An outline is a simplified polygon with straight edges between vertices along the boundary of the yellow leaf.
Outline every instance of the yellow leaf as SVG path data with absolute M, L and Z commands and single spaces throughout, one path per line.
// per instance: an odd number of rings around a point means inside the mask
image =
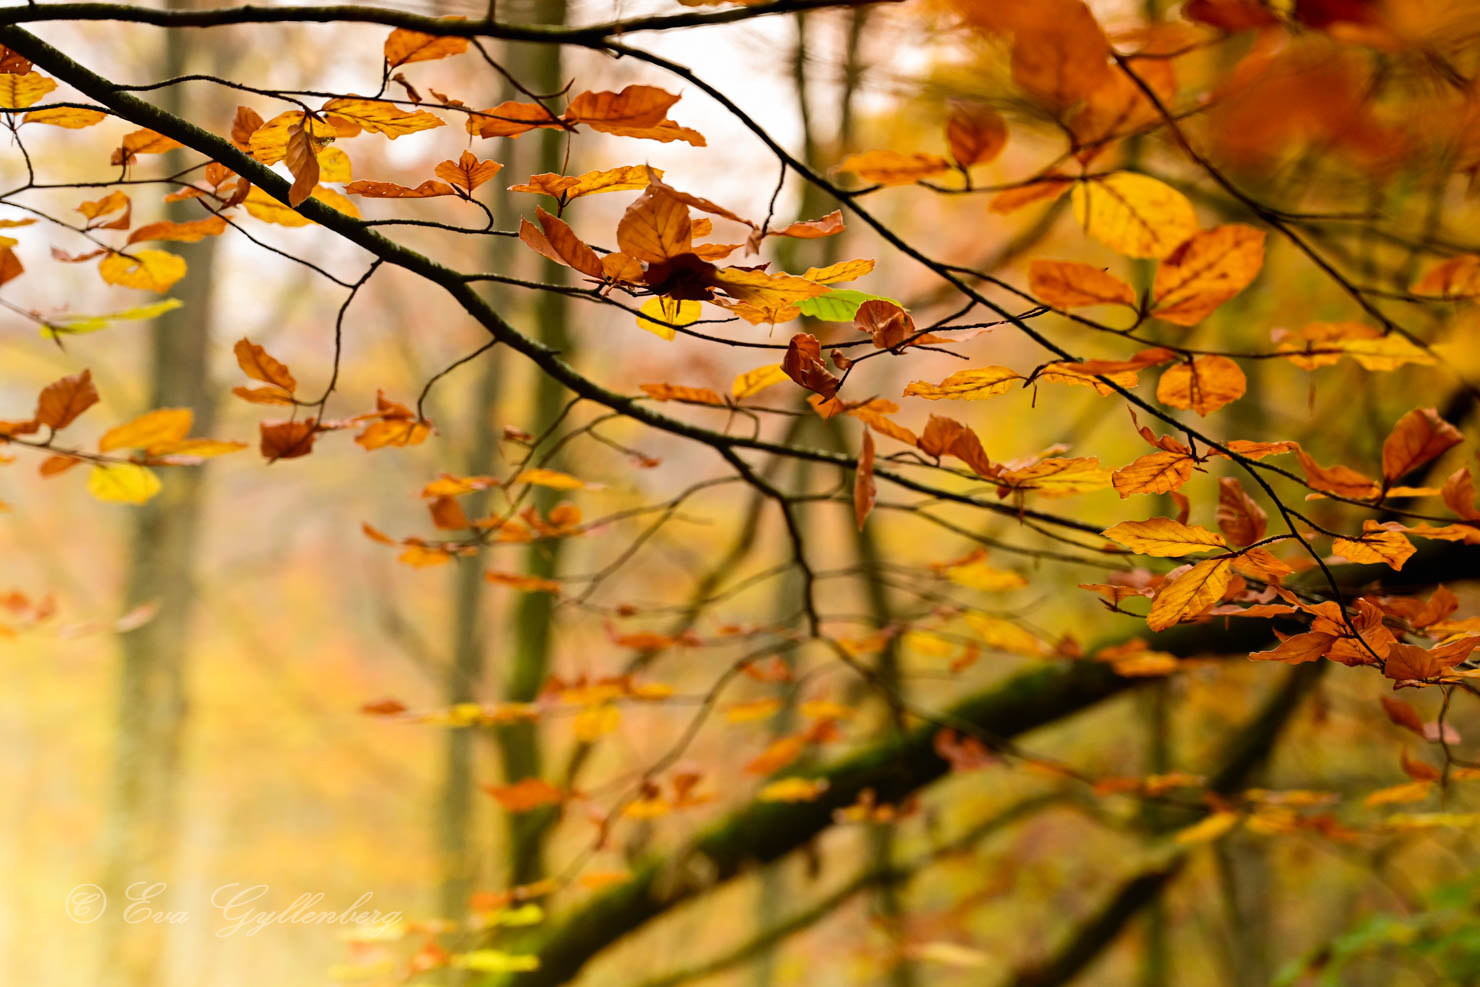
M 1415 547 L 1402 533 L 1385 529 L 1376 521 L 1369 519 L 1363 522 L 1364 533 L 1357 539 L 1333 538 L 1333 550 L 1349 561 L 1368 564 L 1384 563 L 1396 570 L 1401 570 L 1406 562 L 1416 551 Z
M 248 448 L 245 443 L 234 441 L 227 441 L 204 438 L 179 440 L 150 446 L 147 451 L 152 456 L 170 456 L 200 458 L 212 458 Z
M 904 396 L 916 396 L 931 400 L 949 399 L 962 400 L 980 400 L 1003 393 L 1017 386 L 1017 382 L 1024 380 L 1023 376 L 1010 368 L 999 366 L 988 366 L 980 368 L 957 371 L 938 384 L 931 384 L 925 381 L 915 381 L 909 384 L 904 392 Z
M 997 569 L 984 561 L 975 561 L 967 564 L 952 566 L 945 570 L 946 577 L 961 586 L 986 591 L 999 591 L 1019 588 L 1027 585 L 1027 580 L 1020 573 L 1010 570 Z
M 144 448 L 177 441 L 187 437 L 193 422 L 193 411 L 188 408 L 162 408 L 144 414 L 127 423 L 109 430 L 99 439 L 99 452 L 107 452 L 122 448 Z
M 262 221 L 289 227 L 299 227 L 309 225 L 313 222 L 284 203 L 279 201 L 253 185 L 243 204 L 250 215 Z M 359 217 L 358 208 L 340 193 L 320 185 L 310 196 L 337 210 L 353 217 Z
M 646 301 L 640 308 L 641 315 L 637 318 L 637 326 L 666 340 L 672 340 L 676 334 L 675 326 L 686 326 L 696 321 L 702 313 L 702 306 L 698 301 L 672 299 L 665 296 L 654 296 Z
M 309 136 L 322 140 L 332 140 L 340 134 L 332 124 L 324 120 L 307 118 L 302 110 L 282 112 L 250 133 L 249 148 L 253 157 L 264 164 L 271 165 L 283 160 L 286 155 L 288 142 L 295 128 L 301 127 Z
M 1187 846 L 1213 842 L 1230 832 L 1237 825 L 1241 818 L 1238 813 L 1224 811 L 1211 814 L 1199 822 L 1177 832 L 1172 839 L 1179 845 Z
M 819 284 L 830 284 L 851 281 L 866 275 L 874 269 L 875 261 L 868 259 L 857 259 L 833 264 L 823 268 L 809 268 L 802 276 L 805 280 Z
M 78 107 L 55 107 L 27 112 L 22 123 L 36 123 L 72 129 L 81 129 L 100 123 L 108 115 L 101 111 Z
M 583 708 L 572 720 L 572 733 L 577 740 L 589 743 L 616 729 L 620 722 L 621 712 L 617 706 L 610 704 L 600 704 Z
M 0 107 L 16 109 L 33 105 L 45 95 L 56 88 L 56 82 L 34 71 L 22 75 L 12 74 L 0 74 Z
M 649 184 L 650 176 L 661 179 L 664 173 L 660 170 L 643 165 L 635 165 L 600 171 L 588 172 L 579 176 L 564 176 L 551 173 L 545 173 L 531 176 L 529 183 L 511 186 L 509 190 L 550 196 L 567 202 L 589 194 L 645 188 Z
M 150 469 L 131 463 L 96 464 L 89 473 L 87 484 L 90 494 L 100 501 L 133 504 L 143 504 L 157 494 L 161 487 L 160 480 Z
M 1159 180 L 1136 173 L 1123 171 L 1077 183 L 1071 193 L 1075 214 L 1084 231 L 1118 252 L 1132 257 L 1153 258 L 1165 257 L 1197 231 L 1197 221 L 1192 205 L 1182 194 Z
M 1141 457 L 1112 474 L 1112 484 L 1122 498 L 1138 493 L 1163 493 L 1178 489 L 1191 477 L 1195 463 L 1191 455 L 1167 451 L 1158 451 Z
M 1196 525 L 1189 525 L 1171 518 L 1153 518 L 1145 521 L 1125 521 L 1106 529 L 1103 534 L 1114 541 L 1140 554 L 1158 557 L 1181 557 L 1192 553 L 1228 547 L 1223 535 Z
M 749 397 L 769 387 L 789 379 L 779 363 L 756 368 L 738 375 L 732 385 L 732 394 L 737 398 Z
M 1263 265 L 1265 232 L 1247 226 L 1231 224 L 1196 233 L 1167 255 L 1158 267 L 1152 286 L 1153 316 L 1180 325 L 1189 326 L 1198 323 L 1252 282 Z
M 513 483 L 526 483 L 558 489 L 582 489 L 586 487 L 585 483 L 579 479 L 566 473 L 548 469 L 529 469 L 521 472 L 514 478 Z
M 827 779 L 809 779 L 797 777 L 792 777 L 773 782 L 763 787 L 757 797 L 760 802 L 807 802 L 816 800 L 828 789 Z
M 99 271 L 104 281 L 122 286 L 159 292 L 165 292 L 186 273 L 186 262 L 182 258 L 166 252 L 149 249 L 140 249 L 127 256 L 112 251 L 100 261 Z
M 1009 620 L 975 613 L 967 613 L 963 619 L 982 644 L 995 650 L 1033 657 L 1043 656 L 1046 646 L 1035 636 Z
M 1162 630 L 1184 620 L 1195 617 L 1218 603 L 1232 578 L 1232 558 L 1208 559 L 1197 563 L 1161 588 L 1153 599 L 1147 622 L 1152 630 Z
M 322 108 L 321 113 L 342 120 L 346 120 L 370 133 L 380 133 L 393 140 L 398 137 L 443 126 L 445 121 L 424 110 L 407 110 L 386 101 L 350 97 L 330 99 Z
M 1003 472 L 997 479 L 1004 485 L 1020 491 L 1035 491 L 1047 497 L 1060 497 L 1104 489 L 1110 485 L 1110 475 L 1099 466 L 1098 459 L 1093 457 L 1075 458 L 1049 458 L 1022 469 Z

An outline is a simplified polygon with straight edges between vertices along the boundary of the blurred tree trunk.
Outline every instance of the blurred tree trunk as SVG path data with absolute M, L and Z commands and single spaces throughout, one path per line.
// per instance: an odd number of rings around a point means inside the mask
M 115 747 L 108 821 L 104 834 L 104 887 L 110 903 L 102 938 L 102 982 L 127 987 L 157 987 L 161 982 L 166 938 L 176 927 L 121 923 L 119 915 L 131 884 L 172 882 L 175 844 L 178 838 L 182 739 L 187 713 L 187 672 L 195 599 L 194 562 L 204 504 L 206 469 L 163 470 L 161 494 L 134 512 L 125 593 L 127 609 L 157 604 L 157 617 L 122 636 Z M 214 405 L 208 374 L 215 239 L 209 237 L 199 243 L 170 245 L 188 264 L 188 274 L 173 294 L 185 304 L 155 320 L 150 331 L 151 386 L 146 408 L 187 407 L 195 411 L 195 434 L 210 434 Z M 184 74 L 190 40 L 176 31 L 166 34 L 162 59 L 165 78 Z M 170 113 L 187 116 L 185 88 L 168 86 L 159 93 L 160 103 Z M 199 218 L 188 202 L 168 206 L 168 219 Z M 184 156 L 176 152 L 167 168 L 172 172 L 184 166 Z
M 555 600 L 551 593 L 523 593 L 514 605 L 513 640 L 505 670 L 504 697 L 511 702 L 534 700 L 548 674 Z M 550 810 L 508 814 L 508 879 L 511 886 L 529 883 L 544 875 L 544 843 L 556 817 Z M 542 763 L 538 729 L 535 723 L 523 722 L 502 727 L 497 735 L 506 784 L 541 775 Z M 507 66 L 519 81 L 542 96 L 559 91 L 563 86 L 560 46 L 513 46 Z M 571 356 L 564 296 L 540 291 L 532 307 L 534 335 L 542 343 Z M 533 432 L 551 425 L 566 397 L 562 386 L 547 375 L 532 370 L 535 378 L 530 419 Z M 541 130 L 522 139 L 537 142 L 538 152 L 532 171 L 563 173 L 566 136 L 562 131 Z M 523 571 L 538 578 L 552 578 L 558 570 L 561 542 L 554 540 L 530 545 Z M 532 22 L 561 25 L 566 19 L 566 0 L 534 0 Z M 529 500 L 536 511 L 545 514 L 558 501 L 558 492 L 540 487 Z M 538 266 L 538 280 L 555 284 L 564 280 L 564 268 L 544 260 Z

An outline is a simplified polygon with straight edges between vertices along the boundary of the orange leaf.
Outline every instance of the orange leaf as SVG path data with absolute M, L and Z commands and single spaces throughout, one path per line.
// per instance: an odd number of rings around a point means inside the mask
M 909 185 L 950 171 L 950 164 L 946 159 L 937 155 L 918 153 L 907 153 L 891 150 L 873 150 L 849 156 L 837 166 L 840 171 L 852 172 L 862 181 L 873 184 L 892 185 Z
M 463 151 L 457 163 L 447 159 L 437 165 L 434 173 L 449 183 L 466 191 L 471 192 L 497 175 L 504 165 L 491 161 L 481 161 L 469 151 Z
M 1265 233 L 1248 226 L 1231 224 L 1200 232 L 1189 238 L 1164 258 L 1158 267 L 1152 288 L 1153 316 L 1180 325 L 1189 326 L 1198 323 L 1252 282 L 1263 266 Z
M 423 198 L 456 195 L 452 186 L 444 182 L 429 180 L 423 182 L 414 188 L 387 182 L 361 180 L 352 182 L 345 186 L 345 192 L 352 195 L 379 198 Z
M 1180 488 L 1191 477 L 1195 462 L 1189 454 L 1166 451 L 1160 451 L 1143 456 L 1112 474 L 1112 484 L 1122 498 L 1139 493 L 1165 493 Z
M 1247 493 L 1235 478 L 1226 477 L 1219 480 L 1219 500 L 1216 518 L 1218 526 L 1230 543 L 1236 545 L 1246 545 L 1262 539 L 1267 527 L 1267 514 Z
M 1317 660 L 1325 656 L 1338 639 L 1336 635 L 1318 632 L 1308 632 L 1288 637 L 1275 648 L 1267 651 L 1253 653 L 1248 657 L 1257 661 L 1275 661 L 1291 664 L 1297 664 Z
M 625 212 L 617 227 L 617 241 L 619 249 L 625 254 L 640 261 L 658 263 L 691 251 L 692 227 L 687 205 L 677 197 L 650 186 Z
M 469 44 L 468 39 L 459 37 L 442 37 L 405 29 L 397 28 L 391 32 L 384 44 L 384 57 L 390 68 L 396 68 L 414 62 L 439 59 L 465 52 Z
M 560 219 L 537 207 L 537 217 L 544 232 L 521 218 L 519 237 L 527 246 L 551 260 L 599 280 L 606 276 L 600 259 L 593 249 L 578 237 L 568 225 Z
M 1129 284 L 1097 267 L 1088 264 L 1060 261 L 1035 260 L 1030 263 L 1029 278 L 1031 292 L 1046 304 L 1063 309 L 1102 304 L 1124 304 L 1132 307 L 1136 305 L 1135 292 Z
M 596 130 L 609 132 L 618 128 L 654 128 L 664 121 L 668 110 L 679 100 L 679 96 L 654 87 L 642 85 L 629 85 L 619 92 L 582 92 L 572 99 L 564 115 L 566 120 L 575 123 L 584 123 Z
M 1454 426 L 1440 418 L 1436 408 L 1413 409 L 1401 417 L 1384 442 L 1382 450 L 1383 476 L 1386 481 L 1398 480 L 1463 441 L 1463 436 Z
M 564 123 L 539 104 L 514 101 L 507 101 L 483 111 L 469 114 L 466 124 L 467 132 L 484 138 L 501 137 L 516 137 L 535 129 L 564 129 Z
M 819 340 L 810 334 L 798 333 L 791 338 L 781 365 L 786 375 L 801 386 L 827 398 L 833 398 L 841 383 L 840 378 L 833 376 L 827 369 L 822 357 Z
M 1244 373 L 1233 360 L 1222 356 L 1198 356 L 1189 363 L 1178 363 L 1164 372 L 1158 383 L 1157 396 L 1159 401 L 1174 408 L 1194 410 L 1199 415 L 1207 415 L 1238 399 L 1246 392 L 1247 383 Z
M 251 378 L 272 385 L 290 393 L 296 389 L 296 381 L 288 367 L 274 358 L 261 346 L 245 338 L 241 338 L 234 346 L 234 353 L 240 368 Z
M 1231 558 L 1217 558 L 1199 562 L 1161 588 L 1153 599 L 1147 622 L 1150 629 L 1159 631 L 1185 620 L 1194 618 L 1219 602 L 1232 579 Z
M 483 785 L 483 790 L 496 799 L 506 811 L 518 813 L 528 811 L 546 805 L 559 804 L 567 798 L 566 793 L 539 778 L 525 778 L 510 786 Z

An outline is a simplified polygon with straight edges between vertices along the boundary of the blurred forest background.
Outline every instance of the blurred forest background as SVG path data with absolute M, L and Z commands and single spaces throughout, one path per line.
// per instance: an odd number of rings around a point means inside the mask
M 505 429 L 541 432 L 568 397 L 514 354 L 495 349 L 442 378 L 425 401 L 437 433 L 419 447 L 375 451 L 324 439 L 311 457 L 267 464 L 251 452 L 168 475 L 149 506 L 98 505 L 79 484 L 13 465 L 0 473 L 0 590 L 16 591 L 0 640 L 9 681 L 1 701 L 0 979 L 9 984 L 243 985 L 402 981 L 470 911 L 517 923 L 507 892 L 577 864 L 589 879 L 537 900 L 554 912 L 752 795 L 766 780 L 746 767 L 778 739 L 814 728 L 802 760 L 825 759 L 890 729 L 892 710 L 839 662 L 811 664 L 800 685 L 742 678 L 684 754 L 700 805 L 622 822 L 596 853 L 586 805 L 511 815 L 484 789 L 530 773 L 602 798 L 667 751 L 752 631 L 795 619 L 799 587 L 781 522 L 735 482 L 696 491 L 648 536 L 649 513 L 561 543 L 500 544 L 452 565 L 412 567 L 362 533 L 362 521 L 396 536 L 429 531 L 421 488 L 442 473 L 503 475 L 525 452 Z M 598 957 L 578 982 L 591 985 L 702 982 L 691 965 L 742 947 L 705 985 L 987 984 L 1057 950 L 1167 839 L 1157 804 L 982 752 L 987 761 L 929 788 L 894 821 L 838 825 L 803 850 L 685 905 Z M 1480 976 L 1474 828 L 1374 831 L 1367 793 L 1403 783 L 1403 732 L 1381 713 L 1390 681 L 1338 668 L 1302 695 L 1276 751 L 1248 785 L 1346 795 L 1327 833 L 1238 831 L 1206 846 L 1085 973 L 1083 983 L 1254 987 L 1330 967 L 1341 984 L 1440 984 Z M 1063 135 L 1016 95 L 999 52 L 947 29 L 952 12 L 913 0 L 675 32 L 643 39 L 650 50 L 696 68 L 795 154 L 824 171 L 869 147 L 943 153 L 948 98 L 983 100 L 1008 116 L 1012 138 L 982 184 L 1028 174 L 1061 149 Z M 262 409 L 234 400 L 233 342 L 247 336 L 293 368 L 309 392 L 325 386 L 340 293 L 301 266 L 232 234 L 174 248 L 190 265 L 177 312 L 54 344 L 24 318 L 0 311 L 0 415 L 21 416 L 42 384 L 89 366 L 111 422 L 160 406 L 193 406 L 200 434 L 254 442 Z M 1098 573 L 1048 558 L 992 552 L 992 564 L 1025 580 L 916 593 L 932 570 L 967 555 L 974 543 L 880 509 L 861 538 L 845 499 L 802 508 L 835 634 L 852 621 L 862 654 L 873 630 L 968 598 L 988 624 L 907 634 L 888 644 L 909 699 L 930 709 L 1038 663 L 1008 630 L 1050 645 L 1119 640 L 1135 630 L 1074 586 Z M 1305 231 L 1366 283 L 1407 287 L 1423 265 L 1412 241 L 1462 240 L 1477 218 L 1473 197 L 1387 131 L 1362 142 L 1318 108 L 1287 133 L 1256 133 L 1264 117 L 1230 105 L 1194 122 L 1240 181 L 1285 208 L 1380 212 L 1403 237 L 1326 224 Z M 1204 660 L 1029 737 L 1031 751 L 1099 779 L 1216 774 L 1218 753 L 1271 693 L 1278 666 Z M 111 79 L 138 82 L 198 71 L 278 88 L 360 92 L 377 84 L 385 27 L 343 24 L 247 25 L 191 33 L 100 23 L 37 26 L 38 33 Z M 534 213 L 532 198 L 502 190 L 532 174 L 651 164 L 669 182 L 748 216 L 766 216 L 778 180 L 774 158 L 729 112 L 689 86 L 673 117 L 706 135 L 707 148 L 584 134 L 569 150 L 558 132 L 476 142 L 478 155 L 504 163 L 488 201 L 501 230 Z M 1444 404 L 1442 375 L 1423 365 L 1370 375 L 1348 361 L 1312 372 L 1272 359 L 1248 365 L 1249 395 L 1218 416 L 1219 435 L 1297 439 L 1323 462 L 1372 462 L 1393 421 L 1412 406 Z M 365 287 L 345 319 L 338 411 L 416 398 L 431 376 L 484 344 L 486 334 L 437 291 L 401 270 L 384 270 Z M 1085 239 L 1064 199 L 1002 215 L 983 199 L 908 188 L 881 191 L 870 206 L 934 254 L 1024 284 L 1030 257 L 1076 257 L 1146 286 L 1153 270 Z M 607 309 L 502 284 L 486 288 L 497 311 L 612 388 L 664 382 L 719 390 L 774 354 L 664 340 Z M 587 489 L 540 491 L 540 511 L 573 502 L 587 519 L 666 502 L 727 469 L 710 451 L 617 419 L 567 445 L 551 465 L 588 481 Z M 1146 451 L 1129 420 L 1087 388 L 1039 388 L 956 409 L 1000 461 L 1063 443 L 1119 465 Z M 1273 236 L 1261 281 L 1183 339 L 1238 350 L 1268 347 L 1272 331 L 1353 318 L 1343 292 Z M 856 256 L 879 259 L 859 288 L 901 300 L 923 326 L 959 304 L 860 224 L 839 238 L 789 241 L 771 254 L 791 272 Z M 270 888 L 258 907 L 282 909 L 307 892 L 336 912 L 372 891 L 371 907 L 407 916 L 395 939 L 363 941 L 344 928 L 289 923 L 223 937 L 212 894 L 233 882 Z M 596 679 L 634 668 L 672 700 L 562 708 L 533 725 L 459 727 L 457 704 L 534 700 L 549 676 Z M 580 50 L 491 44 L 515 76 L 539 92 L 672 84 L 649 67 Z M 121 886 L 124 879 L 167 882 L 158 907 L 189 912 L 185 924 L 149 927 L 69 921 L 63 907 L 75 885 Z M 355 176 L 414 184 L 469 145 L 461 126 L 352 147 Z M 6 296 L 17 305 L 110 311 L 140 304 L 137 292 L 102 285 L 87 265 L 51 265 Z M 1207 224 L 1245 218 L 1158 135 L 1116 148 L 1116 161 L 1181 187 Z M 514 240 L 396 232 L 471 269 L 548 281 L 556 270 Z M 59 183 L 103 175 L 98 131 L 28 134 L 27 151 Z M 354 250 L 323 229 L 255 226 L 258 238 L 353 281 L 363 265 Z M 415 65 L 414 84 L 488 106 L 508 95 L 469 58 Z M 671 9 L 663 3 L 519 3 L 500 3 L 503 20 L 577 23 Z M 187 84 L 145 95 L 220 132 L 249 94 Z M 947 354 L 915 353 L 909 362 L 871 361 L 859 394 L 895 395 L 912 379 L 938 380 L 964 365 Z M 1451 367 L 1480 374 L 1471 312 L 1452 308 L 1423 326 Z M 1185 91 L 1215 89 L 1252 44 L 1247 36 L 1177 60 Z M 650 647 L 707 575 L 735 592 L 694 617 L 695 642 Z M 1092 3 L 1111 37 L 1153 20 L 1187 23 L 1170 3 Z M 973 361 L 1031 367 L 1033 343 L 1001 329 L 964 344 Z M 362 201 L 365 214 L 468 222 L 462 202 Z M 836 206 L 789 177 L 776 215 L 811 220 Z M 1130 514 L 1112 489 L 1074 499 L 1073 516 L 1103 526 Z M 484 569 L 562 578 L 563 597 L 488 583 Z M 828 448 L 846 440 L 820 418 L 795 418 L 791 441 Z M 609 230 L 631 196 L 585 200 L 580 222 Z M 832 493 L 833 473 L 786 463 L 787 484 Z M 1480 735 L 1473 702 L 1457 702 L 1447 721 L 1457 741 Z M 1014 518 L 961 521 L 980 536 L 1020 542 Z M 1457 814 L 1480 809 L 1463 783 L 1425 803 Z M 481 3 L 396 4 L 418 13 L 481 16 Z M 756 932 L 815 905 L 818 918 L 757 943 Z M 0 152 L 0 185 L 22 182 L 27 165 L 12 147 Z M 1454 63 L 1473 70 L 1480 55 L 1468 33 L 1454 42 Z M 1216 470 L 1183 490 L 1197 503 L 1217 499 Z M 904 872 L 847 887 L 869 859 Z M 1437 689 L 1407 697 L 1429 722 L 1439 714 Z M 29 605 L 45 599 L 56 612 L 31 627 Z M 411 982 L 471 982 L 439 969 Z M 421 716 L 374 715 L 390 699 Z M 1304 37 L 1312 61 L 1337 41 Z M 73 190 L 49 199 L 58 214 L 75 208 Z M 1117 352 L 1086 335 L 1082 355 Z M 1139 514 L 1176 514 L 1165 496 Z

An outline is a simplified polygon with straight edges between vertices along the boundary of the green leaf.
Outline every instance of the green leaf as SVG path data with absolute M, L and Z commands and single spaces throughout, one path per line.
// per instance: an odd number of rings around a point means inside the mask
M 116 321 L 148 320 L 180 307 L 184 304 L 179 299 L 169 298 L 152 304 L 101 315 L 65 315 L 44 324 L 41 330 L 43 336 L 62 334 L 84 334 L 100 331 Z
M 861 304 L 870 300 L 884 300 L 900 304 L 893 299 L 852 289 L 834 289 L 826 294 L 801 300 L 795 304 L 803 314 L 821 321 L 836 322 L 852 322 Z

